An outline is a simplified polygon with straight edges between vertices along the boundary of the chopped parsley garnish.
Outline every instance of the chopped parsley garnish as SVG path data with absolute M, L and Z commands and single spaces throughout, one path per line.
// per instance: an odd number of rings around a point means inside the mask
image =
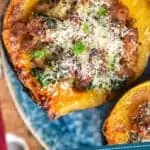
M 109 67 L 110 71 L 114 71 L 116 68 L 116 64 L 117 58 L 116 60 L 117 55 L 115 55 L 112 60 Z
M 99 16 L 105 16 L 107 13 L 107 9 L 108 8 L 103 7 L 99 8 L 99 9 L 97 13 Z
M 115 61 L 113 61 L 110 65 L 110 70 L 113 71 L 115 70 Z
M 86 23 L 84 23 L 83 26 L 83 30 L 85 33 L 89 33 L 89 25 Z
M 41 50 L 36 50 L 31 52 L 31 58 L 34 59 L 38 58 L 43 60 L 45 57 L 45 52 L 42 48 Z
M 83 43 L 79 41 L 75 43 L 72 48 L 73 52 L 78 55 L 85 51 L 86 49 L 85 43 L 84 45 Z
M 45 87 L 46 86 L 49 84 L 43 80 L 43 72 L 45 71 L 39 68 L 32 68 L 30 72 L 32 76 L 33 76 L 39 81 L 41 85 Z
M 43 87 L 47 87 L 51 82 L 52 84 L 55 83 L 55 75 L 51 74 L 53 73 L 49 74 L 45 74 L 44 70 L 39 68 L 32 68 L 30 71 L 31 75 L 35 77 Z

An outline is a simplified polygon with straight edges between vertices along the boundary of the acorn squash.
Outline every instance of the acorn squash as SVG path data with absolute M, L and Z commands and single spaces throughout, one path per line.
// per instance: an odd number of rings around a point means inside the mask
M 104 133 L 106 137 L 108 144 L 121 144 L 137 142 L 146 141 L 150 141 L 150 132 L 149 134 L 150 120 L 150 82 L 148 81 L 137 86 L 127 92 L 119 101 L 113 109 L 106 121 L 105 120 L 104 127 Z
M 81 91 L 75 90 L 74 88 L 62 89 L 59 84 L 55 85 L 53 88 L 54 94 L 51 93 L 37 81 L 41 75 L 35 78 L 31 72 L 31 58 L 29 58 L 28 53 L 22 46 L 24 39 L 29 42 L 24 45 L 28 47 L 35 43 L 30 43 L 33 37 L 26 34 L 24 29 L 27 23 L 28 18 L 32 15 L 35 10 L 36 4 L 40 2 L 37 0 L 11 0 L 7 10 L 4 18 L 3 29 L 3 41 L 10 59 L 14 67 L 14 68 L 25 87 L 29 89 L 35 101 L 45 109 L 46 109 L 49 115 L 54 118 L 61 116 L 73 111 L 79 110 L 96 107 L 104 103 L 108 99 L 112 99 L 115 91 L 115 93 L 121 89 L 117 90 L 110 90 L 103 88 L 83 90 Z M 121 3 L 128 9 L 129 13 L 127 17 L 133 20 L 132 29 L 136 29 L 138 32 L 138 43 L 135 43 L 138 45 L 137 56 L 136 55 L 137 60 L 136 64 L 132 66 L 132 70 L 135 75 L 128 79 L 127 80 L 128 83 L 132 82 L 138 78 L 143 72 L 145 68 L 149 56 L 150 40 L 150 6 L 147 0 L 143 0 L 137 1 L 129 0 L 120 0 L 116 3 Z M 55 18 L 62 19 L 62 15 L 58 13 L 63 12 L 64 18 L 68 11 L 64 10 L 62 6 L 61 0 L 60 0 L 56 7 L 54 15 L 53 13 L 47 13 L 45 17 L 49 16 Z M 74 49 L 78 49 L 79 52 L 87 48 L 81 43 L 77 43 L 79 44 L 74 46 Z M 107 15 L 106 8 L 102 8 L 96 15 Z M 13 34 L 18 37 L 15 43 L 11 33 L 15 31 L 19 33 L 15 33 Z M 85 23 L 84 27 L 86 33 L 89 28 Z M 38 37 L 34 38 L 35 42 L 39 40 L 39 34 Z M 34 27 L 27 33 L 29 33 L 35 30 Z M 132 43 L 132 39 L 130 39 L 130 43 Z M 69 6 L 66 8 L 73 8 Z M 86 3 L 83 0 L 82 3 Z M 60 11 L 56 11 L 59 8 Z M 40 68 L 42 65 L 40 63 Z M 77 83 L 80 85 L 80 82 Z M 111 2 L 111 0 L 107 0 Z M 114 67 L 112 63 L 112 67 Z

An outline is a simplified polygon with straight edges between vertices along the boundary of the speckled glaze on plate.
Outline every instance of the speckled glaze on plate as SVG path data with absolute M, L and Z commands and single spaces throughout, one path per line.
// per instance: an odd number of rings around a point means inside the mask
M 134 148 L 140 147 L 138 148 L 144 147 L 150 149 L 150 143 L 139 144 L 110 147 L 104 147 L 105 141 L 101 131 L 103 123 L 108 114 L 110 109 L 115 103 L 115 101 L 111 101 L 100 107 L 93 109 L 75 112 L 60 118 L 57 120 L 50 120 L 47 116 L 45 112 L 39 106 L 35 104 L 22 85 L 8 62 L 6 57 L 3 51 L 2 52 L 3 64 L 6 78 L 12 97 L 17 109 L 21 116 L 24 121 L 33 134 L 46 149 L 55 150 L 65 150 L 69 149 L 70 150 L 76 148 L 80 150 L 85 149 L 89 149 L 93 150 L 100 149 L 125 149 Z M 144 80 L 147 80 L 150 73 L 150 65 L 143 77 L 139 79 L 139 83 Z

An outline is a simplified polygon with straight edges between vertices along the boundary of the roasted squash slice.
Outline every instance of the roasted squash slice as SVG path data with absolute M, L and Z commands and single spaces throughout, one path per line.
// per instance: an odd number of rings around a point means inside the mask
M 135 0 L 137 1 L 129 0 L 120 0 L 123 4 L 127 6 L 130 12 L 130 16 L 134 18 L 135 18 L 136 22 L 135 21 L 134 27 L 138 29 L 140 42 L 141 42 L 141 46 L 139 46 L 139 59 L 137 64 L 137 68 L 135 68 L 136 72 L 135 80 L 144 70 L 143 71 L 145 65 L 143 65 L 147 62 L 147 58 L 150 56 L 146 54 L 149 53 L 150 49 L 150 3 L 149 5 L 148 0 Z
M 110 114 L 110 115 L 105 122 L 104 127 L 104 133 L 108 142 L 108 144 L 122 144 L 135 142 L 146 141 L 150 141 L 150 132 L 149 134 L 150 120 L 150 82 L 145 82 L 132 89 L 125 94 L 119 101 Z
M 24 30 L 24 26 L 26 26 L 26 22 L 35 10 L 36 4 L 40 2 L 37 0 L 11 0 L 7 10 L 4 18 L 3 29 L 3 41 L 15 69 L 20 79 L 24 85 L 26 87 L 30 90 L 35 100 L 38 104 L 43 106 L 47 110 L 49 115 L 55 117 L 55 118 L 66 114 L 73 111 L 78 110 L 96 107 L 104 103 L 109 98 L 110 100 L 114 92 L 115 91 L 102 88 L 94 89 L 90 89 L 82 91 L 78 91 L 73 88 L 63 89 L 58 84 L 53 87 L 54 94 L 50 93 L 47 89 L 42 87 L 37 81 L 37 79 L 30 74 L 32 68 L 29 57 L 26 50 L 20 46 L 23 42 L 23 37 L 19 34 L 25 35 L 26 30 Z M 150 6 L 147 0 L 135 0 L 137 1 L 129 0 L 116 0 L 117 3 L 121 3 L 123 5 L 127 8 L 129 12 L 128 17 L 134 21 L 132 24 L 132 29 L 137 29 L 138 33 L 138 45 L 137 60 L 136 64 L 132 66 L 132 71 L 134 72 L 134 76 L 132 78 L 128 79 L 128 83 L 132 82 L 138 78 L 143 72 L 145 68 L 149 56 L 150 40 Z M 61 7 L 61 0 L 60 1 L 54 10 L 53 9 L 45 15 L 55 18 L 62 19 L 67 12 L 66 8 Z M 16 31 L 22 30 L 14 35 L 18 36 L 17 43 L 14 42 L 14 38 L 12 36 L 13 29 L 18 30 Z M 108 14 L 107 13 L 105 8 L 99 10 L 97 14 L 102 15 Z M 80 51 L 86 47 L 82 43 L 78 43 L 78 45 L 74 47 L 80 49 Z M 85 23 L 84 27 L 85 33 L 89 29 Z M 67 5 L 67 9 L 77 9 L 72 7 Z M 90 1 L 82 1 L 82 5 L 83 4 Z M 38 41 L 40 37 L 33 39 Z M 29 46 L 32 44 L 27 44 L 25 45 Z M 110 2 L 111 4 L 111 0 L 107 0 Z M 61 11 L 64 14 L 60 14 Z M 52 0 L 48 3 L 53 2 Z M 65 5 L 62 1 L 63 6 Z M 46 6 L 45 10 L 48 8 Z M 31 32 L 35 29 L 33 28 Z M 130 42 L 133 40 L 131 38 Z M 17 27 L 14 25 L 18 25 Z M 19 29 L 17 29 L 19 25 Z M 30 42 L 30 40 L 26 39 Z

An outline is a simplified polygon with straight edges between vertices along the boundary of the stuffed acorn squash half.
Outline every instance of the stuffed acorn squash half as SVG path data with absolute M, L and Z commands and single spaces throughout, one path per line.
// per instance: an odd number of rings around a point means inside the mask
M 135 0 L 137 1 L 129 0 L 53 0 L 11 0 L 4 18 L 3 29 L 3 41 L 8 55 L 19 78 L 23 84 L 30 92 L 36 103 L 44 108 L 52 118 L 55 118 L 66 114 L 73 111 L 96 107 L 102 104 L 112 97 L 113 93 L 121 89 L 139 77 L 143 72 L 149 56 L 150 36 L 150 6 L 147 0 Z
M 108 144 L 120 144 L 137 142 L 146 141 L 150 141 L 150 82 L 146 82 L 132 89 L 123 96 L 114 108 L 111 113 L 107 120 L 105 121 L 104 130 L 105 135 L 108 142 Z

